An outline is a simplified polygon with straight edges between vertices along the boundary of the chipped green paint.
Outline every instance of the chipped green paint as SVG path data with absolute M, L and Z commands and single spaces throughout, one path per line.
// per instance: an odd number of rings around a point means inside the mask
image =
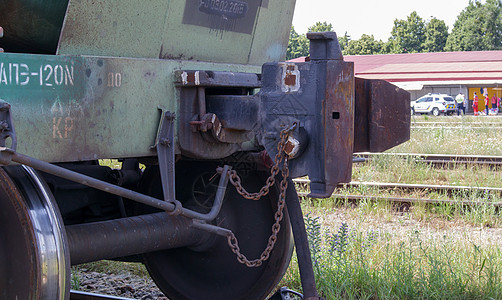
M 154 143 L 160 116 L 159 106 L 173 112 L 178 112 L 178 101 L 176 89 L 174 85 L 174 71 L 182 69 L 198 69 L 220 71 L 249 72 L 260 72 L 259 68 L 250 66 L 188 61 L 149 59 L 136 59 L 78 56 L 55 56 L 2 53 L 0 57 L 0 99 L 9 102 L 12 106 L 11 110 L 18 140 L 17 151 L 50 162 L 89 160 L 101 158 L 137 157 L 155 155 L 150 148 Z

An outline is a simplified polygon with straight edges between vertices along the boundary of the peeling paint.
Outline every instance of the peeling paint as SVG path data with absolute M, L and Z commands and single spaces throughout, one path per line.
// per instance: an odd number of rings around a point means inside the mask
M 188 83 L 188 76 L 187 72 L 182 72 L 181 76 L 182 82 L 183 85 L 187 85 Z
M 198 85 L 196 86 L 200 85 L 200 76 L 199 71 L 196 71 L 195 74 L 195 85 Z
M 285 93 L 294 92 L 298 92 L 300 89 L 300 72 L 297 65 L 293 63 L 289 63 L 287 64 L 285 63 L 281 65 L 282 69 L 282 73 L 281 88 L 282 92 L 287 92 Z

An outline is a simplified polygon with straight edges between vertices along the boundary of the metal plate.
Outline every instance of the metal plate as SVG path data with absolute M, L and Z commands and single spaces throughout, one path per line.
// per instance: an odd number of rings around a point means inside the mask
M 359 78 L 355 77 L 355 92 L 356 102 L 355 113 L 354 152 L 381 152 L 391 148 L 409 140 L 410 136 L 410 94 L 406 91 L 395 86 L 383 80 L 372 80 Z

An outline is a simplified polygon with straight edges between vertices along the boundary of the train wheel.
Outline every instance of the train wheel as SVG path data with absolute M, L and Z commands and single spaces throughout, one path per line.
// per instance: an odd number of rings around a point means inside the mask
M 145 254 L 145 263 L 153 279 L 169 299 L 264 299 L 279 282 L 287 268 L 292 254 L 293 244 L 290 221 L 285 210 L 276 245 L 269 258 L 259 267 L 248 267 L 238 262 L 236 256 L 228 246 L 226 238 L 218 236 L 211 241 L 207 241 L 202 247 L 180 248 Z M 269 194 L 258 201 L 248 200 L 239 195 L 233 186 L 229 183 L 220 214 L 213 223 L 232 230 L 238 239 L 241 252 L 250 259 L 258 258 L 267 245 L 271 230 L 277 205 L 278 191 L 272 187 Z M 214 177 L 216 165 L 211 163 L 190 163 L 180 162 L 176 168 L 176 189 L 177 198 L 185 207 L 207 213 L 212 203 L 219 176 Z M 248 171 L 241 179 L 246 190 L 256 192 L 264 184 L 267 174 L 255 171 Z M 148 190 L 157 196 L 161 196 L 159 175 L 153 175 Z
M 23 166 L 11 166 L 0 169 L 0 299 L 68 299 L 69 293 L 70 265 L 63 224 L 49 189 L 33 169 Z

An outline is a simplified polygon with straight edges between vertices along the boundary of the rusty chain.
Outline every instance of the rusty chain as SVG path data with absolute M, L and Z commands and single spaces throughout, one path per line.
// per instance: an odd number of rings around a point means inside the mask
M 281 129 L 280 136 L 280 140 L 277 146 L 277 153 L 274 160 L 275 162 L 270 171 L 271 175 L 267 178 L 266 183 L 257 193 L 250 193 L 245 190 L 241 184 L 241 180 L 236 171 L 231 169 L 228 173 L 229 177 L 229 181 L 234 185 L 238 193 L 242 196 L 247 199 L 254 200 L 259 200 L 263 196 L 267 195 L 271 186 L 275 185 L 275 178 L 279 171 L 279 166 L 282 161 L 286 159 L 284 151 L 289 135 L 296 127 L 296 122 L 292 127 Z
M 277 236 L 280 230 L 280 223 L 283 218 L 283 211 L 285 204 L 285 196 L 288 185 L 287 178 L 289 177 L 288 158 L 285 154 L 284 149 L 290 133 L 296 128 L 296 123 L 291 126 L 280 131 L 280 140 L 277 146 L 278 151 L 275 157 L 275 162 L 270 171 L 271 175 L 267 178 L 265 186 L 262 187 L 258 193 L 249 193 L 242 187 L 240 178 L 237 174 L 235 170 L 228 171 L 230 182 L 233 184 L 240 195 L 247 199 L 254 200 L 258 200 L 263 196 L 267 195 L 271 186 L 275 184 L 275 178 L 279 171 L 279 166 L 282 161 L 283 165 L 281 170 L 282 178 L 280 185 L 280 193 L 277 205 L 277 210 L 274 216 L 275 222 L 272 226 L 272 233 L 268 240 L 267 246 L 258 259 L 250 260 L 240 252 L 238 241 L 233 232 L 230 232 L 227 237 L 228 244 L 233 252 L 237 255 L 237 260 L 248 267 L 256 267 L 261 266 L 263 262 L 269 258 L 270 253 L 273 249 L 277 240 Z

